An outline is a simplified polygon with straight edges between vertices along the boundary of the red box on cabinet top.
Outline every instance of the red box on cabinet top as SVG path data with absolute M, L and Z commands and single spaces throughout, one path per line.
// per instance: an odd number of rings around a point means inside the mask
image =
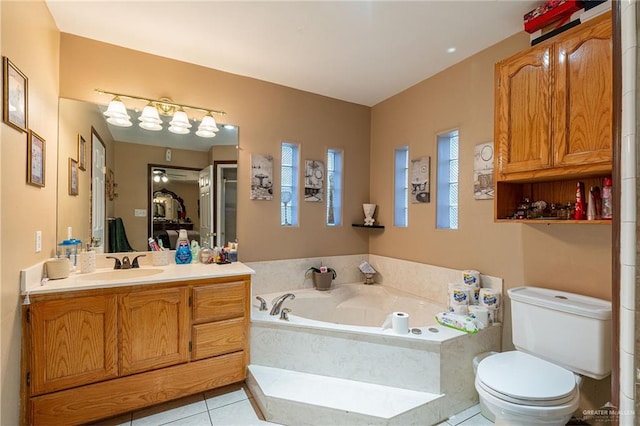
M 578 0 L 550 0 L 525 15 L 524 16 L 524 28 L 527 33 L 532 33 L 549 25 L 557 21 L 562 21 L 558 24 L 561 25 L 570 18 L 573 13 L 583 8 L 583 2 Z

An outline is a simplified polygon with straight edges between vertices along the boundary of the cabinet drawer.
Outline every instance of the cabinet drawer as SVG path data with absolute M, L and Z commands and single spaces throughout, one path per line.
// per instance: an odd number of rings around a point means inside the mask
M 196 325 L 194 325 L 192 331 L 193 345 L 192 360 L 200 359 L 238 351 L 244 349 L 246 337 L 244 318 L 236 318 L 228 320 Z
M 192 288 L 193 289 L 193 322 L 214 321 L 235 318 L 244 316 L 245 312 L 246 297 L 246 287 L 244 281 L 239 281 Z

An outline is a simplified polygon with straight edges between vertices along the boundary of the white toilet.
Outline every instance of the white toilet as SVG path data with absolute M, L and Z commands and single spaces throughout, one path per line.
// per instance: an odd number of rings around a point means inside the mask
M 513 343 L 517 350 L 488 356 L 479 362 L 474 386 L 479 394 L 482 413 L 497 425 L 565 425 L 579 406 L 581 374 L 600 380 L 611 374 L 611 302 L 566 292 L 530 287 L 520 287 L 508 290 L 511 301 Z

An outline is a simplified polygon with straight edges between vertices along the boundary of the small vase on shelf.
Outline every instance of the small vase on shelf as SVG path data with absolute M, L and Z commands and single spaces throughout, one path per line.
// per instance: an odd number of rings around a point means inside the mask
M 364 224 L 366 226 L 373 226 L 375 222 L 375 220 L 373 217 L 374 214 L 377 206 L 376 204 L 363 204 L 363 210 L 365 215 Z

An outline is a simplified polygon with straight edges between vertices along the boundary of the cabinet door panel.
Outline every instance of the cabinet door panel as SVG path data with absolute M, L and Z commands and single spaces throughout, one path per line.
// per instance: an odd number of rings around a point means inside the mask
M 228 283 L 216 284 L 198 287 L 193 287 L 193 322 L 214 321 L 244 316 L 245 311 L 247 286 L 241 281 Z
M 93 296 L 36 303 L 31 306 L 31 356 L 32 376 L 31 393 L 35 395 L 117 377 L 117 303 L 116 296 Z
M 567 166 L 612 162 L 612 55 L 611 20 L 605 20 L 596 25 L 563 39 L 557 43 L 557 76 L 555 85 L 556 115 L 555 143 L 557 148 L 554 161 L 557 166 Z
M 188 297 L 188 288 L 172 288 L 170 289 L 143 291 L 123 295 L 120 300 L 122 344 L 121 357 L 121 374 L 125 375 L 184 362 L 188 359 L 189 324 Z
M 551 46 L 547 45 L 532 48 L 509 59 L 496 64 L 496 102 L 495 121 L 496 159 L 498 172 L 503 174 L 533 170 L 550 167 L 551 163 L 550 147 L 552 126 L 551 122 L 552 80 L 550 71 L 551 67 Z
M 246 337 L 246 326 L 244 318 L 237 318 L 228 320 L 202 324 L 194 325 L 192 330 L 193 340 L 193 348 L 192 359 L 195 360 L 224 354 L 239 351 L 244 349 Z

